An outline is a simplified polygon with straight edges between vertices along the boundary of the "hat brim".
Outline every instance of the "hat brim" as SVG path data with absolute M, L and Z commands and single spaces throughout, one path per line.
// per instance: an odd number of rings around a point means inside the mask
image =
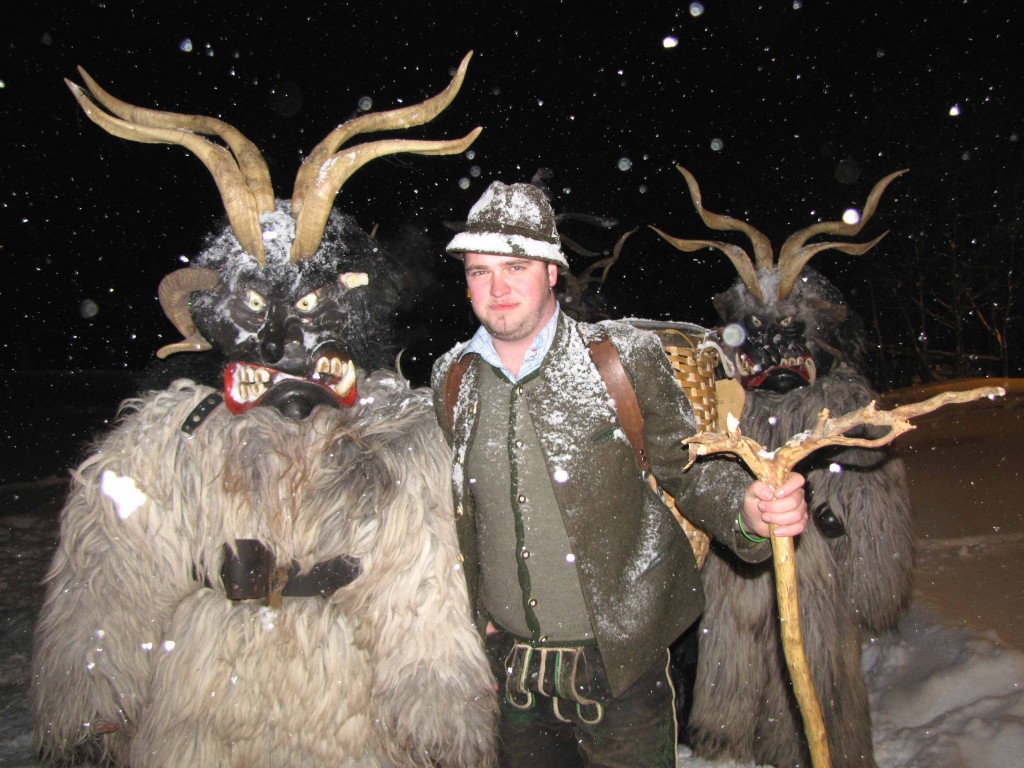
M 458 234 L 451 240 L 446 249 L 449 255 L 462 260 L 465 253 L 479 253 L 492 255 L 513 256 L 549 262 L 565 269 L 569 268 L 567 261 L 558 244 L 512 234 L 502 234 L 491 232 L 477 232 L 465 231 Z

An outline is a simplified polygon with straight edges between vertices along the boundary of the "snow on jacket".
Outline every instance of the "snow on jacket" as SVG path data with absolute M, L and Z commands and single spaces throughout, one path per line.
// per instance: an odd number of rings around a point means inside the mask
M 681 441 L 696 432 L 696 421 L 688 401 L 674 379 L 659 339 L 622 322 L 606 321 L 597 325 L 581 324 L 560 313 L 555 339 L 537 375 L 543 380 L 527 403 L 577 563 L 590 618 L 614 696 L 626 690 L 702 612 L 705 600 L 694 556 L 684 531 L 641 474 L 599 372 L 590 358 L 587 343 L 598 334 L 608 334 L 635 389 L 644 420 L 644 438 L 652 472 L 688 519 L 749 562 L 759 562 L 771 555 L 768 544 L 755 545 L 738 535 L 733 526 L 750 476 L 732 459 L 705 460 L 684 472 L 687 456 Z M 448 436 L 453 450 L 452 483 L 458 536 L 471 600 L 481 631 L 487 619 L 477 602 L 479 572 L 475 515 L 465 460 L 474 437 L 478 396 L 477 377 L 485 362 L 478 356 L 464 373 Z M 444 386 L 449 370 L 466 346 L 459 344 L 435 362 L 432 383 L 439 422 L 447 426 L 448 416 L 444 412 Z

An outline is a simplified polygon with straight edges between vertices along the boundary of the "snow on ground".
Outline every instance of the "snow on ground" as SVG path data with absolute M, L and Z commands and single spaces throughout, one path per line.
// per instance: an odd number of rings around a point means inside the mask
M 994 381 L 953 382 L 956 389 L 995 384 L 1006 386 L 1009 395 L 998 400 L 948 406 L 914 421 L 919 428 L 896 441 L 909 469 L 920 549 L 913 606 L 896 631 L 867 641 L 863 664 L 873 709 L 876 756 L 881 768 L 1001 768 L 1024 765 L 1024 579 L 1019 578 L 1024 547 L 1024 468 L 1024 380 Z M 40 584 L 56 542 L 58 513 L 67 469 L 50 473 L 44 464 L 24 458 L 62 448 L 61 435 L 32 434 L 20 451 L 8 451 L 0 493 L 0 766 L 37 766 L 30 749 L 30 717 L 27 696 L 32 627 L 44 592 Z M 933 388 L 890 392 L 881 407 L 925 399 L 938 391 Z M 693 760 L 682 747 L 682 764 L 699 768 L 746 768 L 750 765 Z M 21 470 L 12 481 L 11 462 L 21 459 Z M 52 430 L 68 424 L 67 419 L 56 418 Z

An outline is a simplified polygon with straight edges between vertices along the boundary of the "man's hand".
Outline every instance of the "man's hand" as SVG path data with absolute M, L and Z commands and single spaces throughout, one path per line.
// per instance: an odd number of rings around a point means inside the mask
M 750 534 L 765 537 L 769 536 L 771 523 L 775 525 L 775 535 L 779 537 L 792 537 L 804 532 L 808 517 L 808 511 L 803 489 L 805 479 L 801 474 L 790 473 L 782 485 L 774 490 L 767 484 L 761 481 L 754 481 L 746 490 L 741 514 L 744 529 Z

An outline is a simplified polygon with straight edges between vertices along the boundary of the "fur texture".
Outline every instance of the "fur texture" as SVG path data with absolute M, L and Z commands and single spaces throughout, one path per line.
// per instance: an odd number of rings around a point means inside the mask
M 435 421 L 428 394 L 383 371 L 359 380 L 360 401 L 351 409 L 317 409 L 305 421 L 290 420 L 269 407 L 234 416 L 219 406 L 190 440 L 178 428 L 210 390 L 185 380 L 126 404 L 122 418 L 75 473 L 37 633 L 34 660 L 35 744 L 52 763 L 69 763 L 84 758 L 121 766 L 486 766 L 492 764 L 495 700 L 488 666 L 471 621 L 453 528 L 449 453 Z M 305 567 L 343 554 L 360 559 L 362 574 L 328 598 L 284 598 L 278 611 L 254 601 L 229 601 L 219 580 L 223 545 L 238 538 L 260 538 L 282 562 L 295 558 Z M 138 489 L 137 506 L 114 495 L 118 486 Z
M 911 506 L 904 465 L 889 449 L 836 448 L 812 454 L 795 469 L 807 477 L 805 489 L 812 522 L 796 544 L 802 636 L 828 733 L 830 757 L 835 768 L 874 768 L 870 712 L 861 667 L 861 643 L 864 632 L 879 632 L 894 626 L 904 610 L 911 591 L 914 553 Z M 878 398 L 858 369 L 863 349 L 862 325 L 833 286 L 815 271 L 805 267 L 789 299 L 777 301 L 776 271 L 762 271 L 758 277 L 766 303 L 759 302 L 740 284 L 714 298 L 717 311 L 732 328 L 737 376 L 748 390 L 740 424 L 743 432 L 771 450 L 813 425 L 824 407 L 839 416 Z M 709 606 L 703 616 L 689 739 L 697 755 L 731 757 L 786 768 L 809 765 L 809 752 L 781 648 L 772 567 L 742 564 L 720 550 L 713 550 L 702 573 Z
M 825 721 L 833 767 L 874 766 L 868 698 L 860 666 L 862 629 L 874 632 L 893 626 L 905 607 L 911 587 L 913 539 L 904 465 L 887 450 L 846 449 L 829 454 L 815 455 L 797 469 L 805 473 L 811 513 L 827 505 L 843 520 L 847 533 L 835 539 L 826 538 L 815 524 L 810 524 L 798 542 L 796 557 L 803 639 Z M 782 654 L 771 565 L 744 564 L 715 547 L 704 566 L 703 579 L 708 601 L 702 621 L 694 703 L 687 731 L 696 755 L 728 758 L 787 768 L 810 765 L 802 723 Z M 867 403 L 873 396 L 865 381 L 845 368 L 787 395 L 748 393 L 741 421 L 742 432 L 772 448 L 813 424 L 813 416 L 826 406 L 839 415 Z

